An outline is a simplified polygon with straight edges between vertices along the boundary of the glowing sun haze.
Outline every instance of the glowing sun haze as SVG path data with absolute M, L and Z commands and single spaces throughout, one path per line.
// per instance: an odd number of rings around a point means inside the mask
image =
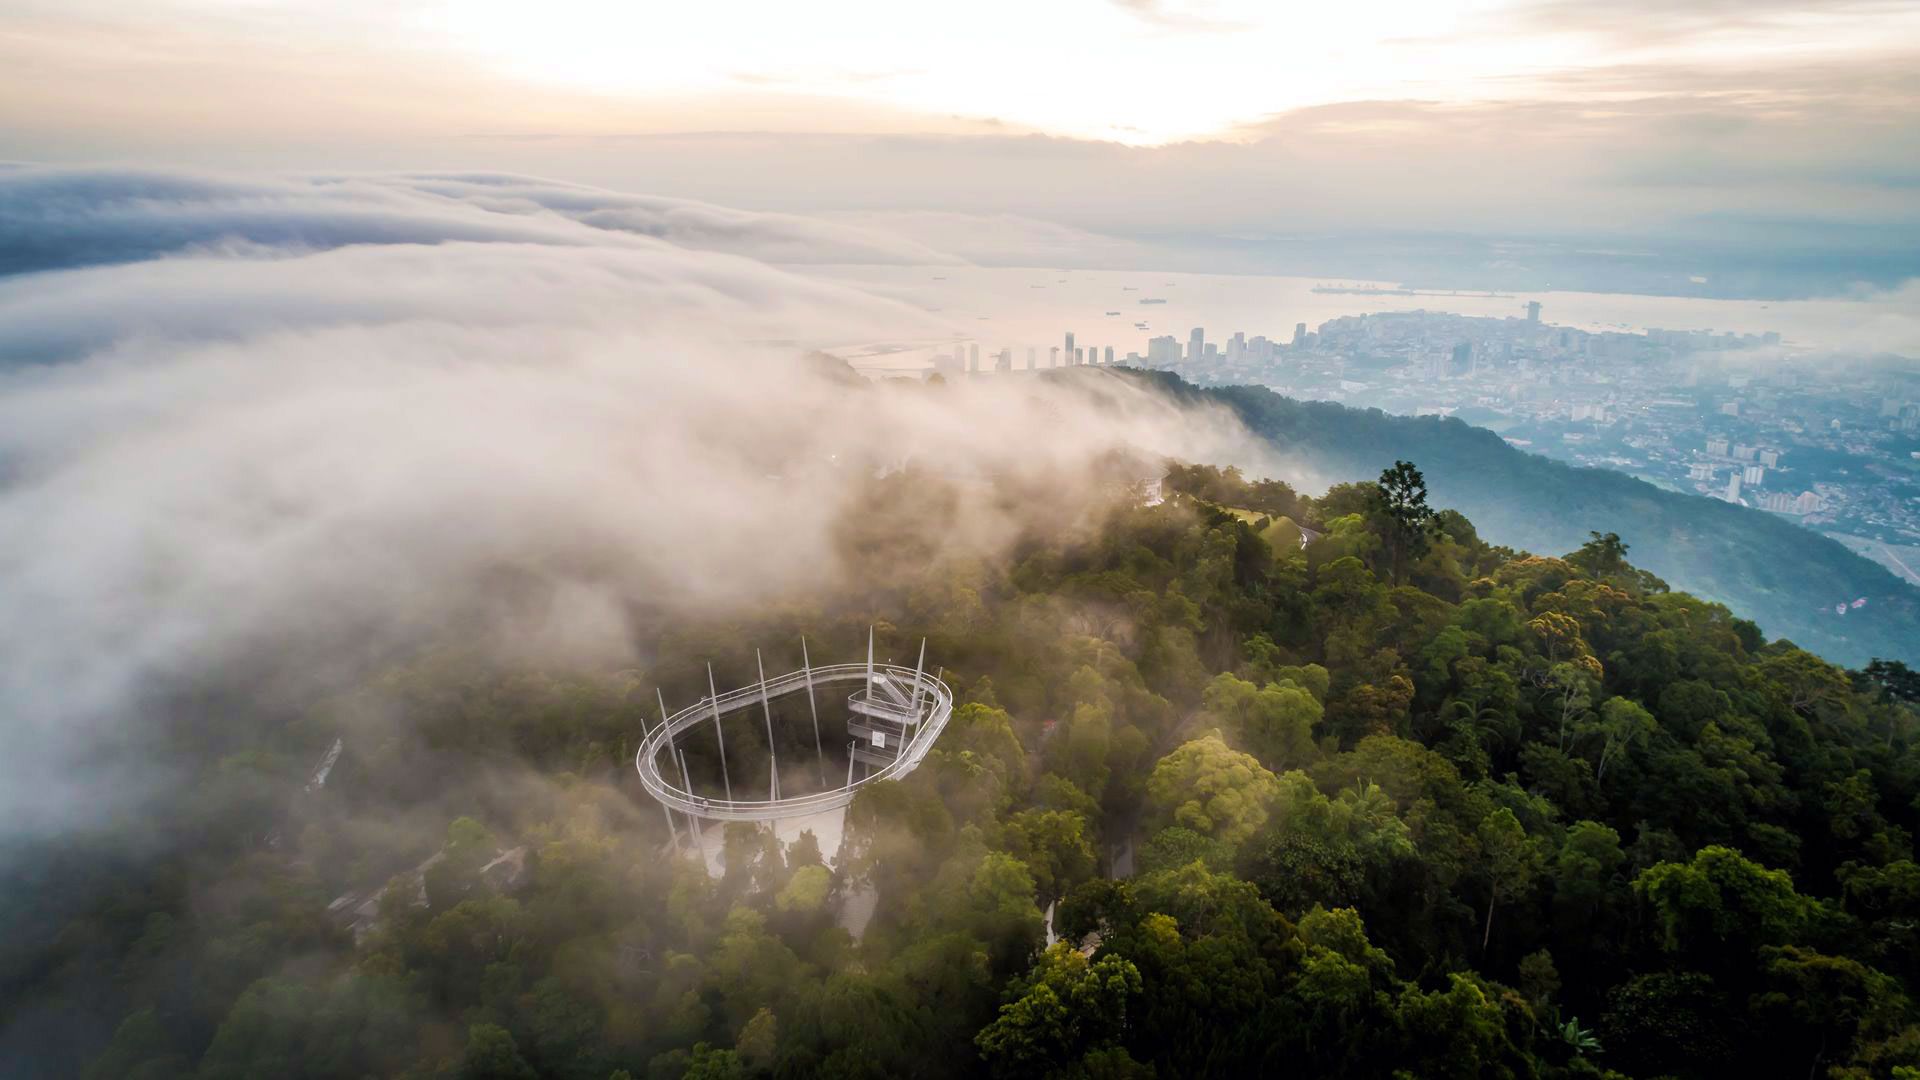
M 1423 4 L 1291 5 L 1283 18 L 1272 4 L 1223 3 L 1182 8 L 1085 0 L 1042 3 L 995 0 L 961 6 L 905 4 L 871 0 L 821 5 L 736 3 L 659 6 L 564 0 L 536 7 L 509 2 L 449 3 L 415 15 L 417 28 L 493 68 L 532 81 L 619 95 L 813 94 L 923 113 L 989 119 L 1052 134 L 1146 143 L 1218 135 L 1264 114 L 1327 101 L 1388 94 L 1410 82 L 1433 83 L 1436 91 L 1479 70 L 1517 72 L 1572 50 L 1531 40 L 1494 39 L 1479 47 L 1439 49 L 1384 40 L 1388 33 L 1422 39 L 1451 33 L 1475 13 Z
M 115 128 L 111 98 L 138 84 L 141 100 L 120 99 L 133 116 L 164 117 L 188 137 L 281 111 L 322 130 L 340 113 L 378 129 L 377 101 L 394 127 L 426 115 L 477 131 L 947 131 L 974 125 L 1142 145 L 1226 137 L 1279 112 L 1342 102 L 1401 99 L 1446 102 L 1541 96 L 1606 101 L 1614 90 L 1570 86 L 1566 75 L 1622 65 L 1702 68 L 1867 61 L 1911 48 L 1920 30 L 1920 6 L 1868 0 L 1586 6 L 1560 0 L 1271 4 L 1246 0 L 980 0 L 962 6 L 858 0 L 811 4 L 748 0 L 680 4 L 582 0 L 400 0 L 394 3 L 239 0 L 165 0 L 143 4 L 13 0 L 0 35 L 12 107 L 0 105 L 0 120 Z

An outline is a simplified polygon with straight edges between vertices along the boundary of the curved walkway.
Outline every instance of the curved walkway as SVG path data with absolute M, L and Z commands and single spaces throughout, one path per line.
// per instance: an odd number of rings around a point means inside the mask
M 923 699 L 923 720 L 916 725 L 912 736 L 892 762 L 852 784 L 822 792 L 776 800 L 736 800 L 708 798 L 690 793 L 659 771 L 659 755 L 671 744 L 703 723 L 712 724 L 716 710 L 721 716 L 759 705 L 762 699 L 762 684 L 756 683 L 682 708 L 649 734 L 636 753 L 636 769 L 647 792 L 668 808 L 698 818 L 723 821 L 771 821 L 845 807 L 863 785 L 908 774 L 920 764 L 951 717 L 953 708 L 952 692 L 940 678 L 897 665 L 875 664 L 871 669 L 877 679 L 886 678 L 913 695 L 918 677 L 918 693 Z M 869 668 L 864 662 L 811 668 L 810 675 L 814 689 L 834 684 L 865 683 Z M 767 699 L 807 690 L 809 672 L 804 669 L 766 680 L 763 688 Z

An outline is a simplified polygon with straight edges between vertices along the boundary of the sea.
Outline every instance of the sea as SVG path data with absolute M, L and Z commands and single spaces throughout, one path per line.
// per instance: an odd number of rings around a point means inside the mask
M 828 265 L 805 271 L 903 301 L 927 312 L 947 328 L 921 340 L 867 343 L 852 351 L 856 366 L 918 370 L 955 345 L 980 345 L 984 368 L 1002 347 L 1013 349 L 1015 368 L 1025 367 L 1026 348 L 1035 347 L 1041 367 L 1070 330 L 1078 347 L 1114 347 L 1116 360 L 1133 351 L 1145 355 L 1149 338 L 1168 334 L 1184 343 L 1193 327 L 1203 328 L 1209 341 L 1223 341 L 1235 332 L 1286 342 L 1299 322 L 1311 329 L 1334 317 L 1384 311 L 1429 310 L 1490 317 L 1524 317 L 1530 300 L 1542 304 L 1541 321 L 1593 331 L 1694 330 L 1748 334 L 1779 333 L 1788 348 L 1866 353 L 1890 352 L 1920 358 L 1920 286 L 1844 299 L 1734 300 L 1561 291 L 1491 293 L 1425 290 L 1416 295 L 1397 294 L 1398 283 L 1301 277 L 1167 272 L 952 266 Z

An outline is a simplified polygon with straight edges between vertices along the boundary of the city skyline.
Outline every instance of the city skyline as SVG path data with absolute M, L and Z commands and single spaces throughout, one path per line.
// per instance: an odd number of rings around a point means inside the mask
M 1149 338 L 1145 352 L 1079 345 L 1078 331 L 1066 330 L 1044 366 L 1029 363 L 1025 371 L 1105 363 L 1172 371 L 1201 386 L 1260 385 L 1300 398 L 1368 405 L 1403 414 L 1470 417 L 1473 423 L 1495 427 L 1512 446 L 1570 462 L 1621 471 L 1664 488 L 1765 510 L 1829 535 L 1920 586 L 1920 515 L 1900 487 L 1871 471 L 1908 459 L 1920 463 L 1920 379 L 1900 357 L 1870 361 L 1806 345 L 1787 346 L 1778 331 L 1740 332 L 1658 328 L 1592 331 L 1556 324 L 1544 302 L 1530 299 L 1517 314 L 1496 318 L 1423 310 L 1336 316 L 1312 328 L 1299 322 L 1286 342 L 1236 328 L 1210 340 L 1205 326 Z M 936 352 L 929 374 L 980 374 L 977 344 L 962 343 L 949 354 Z M 1835 455 L 1865 463 L 1870 471 L 1850 476 L 1827 460 Z M 1782 409 L 1782 394 L 1804 401 L 1796 411 Z M 1815 459 L 1795 460 L 1794 446 L 1816 451 Z M 994 372 L 1018 370 L 1004 362 Z

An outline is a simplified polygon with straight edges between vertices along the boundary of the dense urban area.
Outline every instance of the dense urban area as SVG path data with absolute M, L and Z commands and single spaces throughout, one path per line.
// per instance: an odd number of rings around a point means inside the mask
M 1828 535 L 1914 584 L 1920 584 L 1920 368 L 1899 356 L 1846 356 L 1790 346 L 1777 333 L 1741 334 L 1691 330 L 1593 331 L 1550 324 L 1535 301 L 1523 317 L 1489 318 L 1420 310 L 1332 318 L 1313 331 L 1301 322 L 1284 341 L 1237 331 L 1218 343 L 1195 327 L 1184 341 L 1170 335 L 1151 339 L 1146 355 L 1130 351 L 1118 362 L 1175 372 L 1198 386 L 1260 385 L 1299 399 L 1331 401 L 1398 414 L 1452 416 L 1499 433 L 1515 447 L 1569 463 L 1617 470 L 1673 491 L 1703 495 L 1771 512 Z M 1046 357 L 1047 364 L 1116 363 L 1114 349 L 1080 348 L 1070 332 Z M 940 360 L 943 372 L 979 366 L 977 348 Z M 1000 370 L 1015 370 L 1011 349 L 993 356 Z M 1027 366 L 1039 366 L 1036 350 L 1027 349 Z

